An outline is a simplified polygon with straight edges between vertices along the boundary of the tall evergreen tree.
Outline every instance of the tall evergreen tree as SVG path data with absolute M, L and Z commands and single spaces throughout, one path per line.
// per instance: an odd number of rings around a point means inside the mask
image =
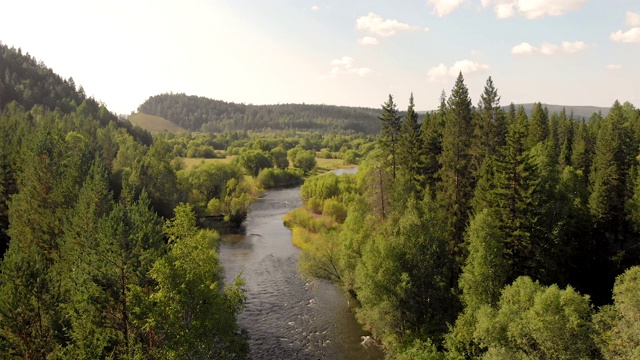
M 575 125 L 575 134 L 571 149 L 571 161 L 572 167 L 581 172 L 585 180 L 585 183 L 589 175 L 590 165 L 592 161 L 593 153 L 593 146 L 592 139 L 588 131 L 586 123 L 582 120 Z
M 439 108 L 436 113 L 426 113 L 420 131 L 423 149 L 421 162 L 424 166 L 423 171 L 423 177 L 422 186 L 430 188 L 430 195 L 435 197 L 436 185 L 439 181 L 440 167 L 439 159 L 442 152 L 442 135 L 444 127 L 446 112 L 446 96 L 443 90 L 441 95 Z
M 420 174 L 420 169 L 422 168 L 421 161 L 423 158 L 423 148 L 420 139 L 420 125 L 418 122 L 418 115 L 414 109 L 414 101 L 413 94 L 411 94 L 406 115 L 403 118 L 399 138 L 397 156 L 398 175 L 404 185 L 406 183 L 409 190 L 414 191 L 418 189 Z
M 382 106 L 382 113 L 379 118 L 382 123 L 379 141 L 385 157 L 385 162 L 391 169 L 393 178 L 395 181 L 397 174 L 397 157 L 401 128 L 401 118 L 398 114 L 397 106 L 394 102 L 391 94 L 388 99 Z
M 628 132 L 624 125 L 625 121 L 620 103 L 616 100 L 598 133 L 590 177 L 591 194 L 589 198 L 589 208 L 594 219 L 601 229 L 614 238 L 610 240 L 618 240 L 624 219 L 624 205 L 627 199 L 627 193 L 626 182 L 630 167 L 628 153 L 630 146 Z
M 443 130 L 440 178 L 441 178 L 438 199 L 446 214 L 451 236 L 451 250 L 459 256 L 461 252 L 461 245 L 463 241 L 463 234 L 466 227 L 470 208 L 470 201 L 473 194 L 473 180 L 470 165 L 471 156 L 469 149 L 473 130 L 472 123 L 473 112 L 472 105 L 462 74 L 460 72 L 447 103 L 446 119 Z
M 538 143 L 546 140 L 548 136 L 549 132 L 549 126 L 548 109 L 542 107 L 542 104 L 538 102 L 539 103 L 535 103 L 532 111 L 528 128 L 527 144 L 527 148 L 531 149 Z
M 477 111 L 474 117 L 474 125 L 471 149 L 470 150 L 472 157 L 471 163 L 472 171 L 477 176 L 484 160 L 486 156 L 495 155 L 504 144 L 506 132 L 506 122 L 500 104 L 500 97 L 490 76 L 486 82 L 483 93 L 481 95 Z
M 493 200 L 493 206 L 500 221 L 500 228 L 505 237 L 507 252 L 507 260 L 510 267 L 512 276 L 527 275 L 537 275 L 539 270 L 536 256 L 538 252 L 536 248 L 540 233 L 538 208 L 540 204 L 540 199 L 538 195 L 539 178 L 536 166 L 529 152 L 526 148 L 526 128 L 525 117 L 519 116 L 517 122 L 511 125 L 507 137 L 507 144 L 503 149 L 502 154 L 496 162 Z

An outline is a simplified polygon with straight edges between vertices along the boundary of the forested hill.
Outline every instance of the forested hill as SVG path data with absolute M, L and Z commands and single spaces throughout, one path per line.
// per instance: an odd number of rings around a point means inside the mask
M 7 105 L 15 101 L 27 110 L 31 109 L 35 106 L 41 107 L 45 110 L 53 110 L 57 109 L 63 114 L 79 113 L 97 120 L 101 126 L 106 126 L 112 121 L 117 128 L 124 128 L 138 141 L 150 144 L 152 140 L 150 134 L 138 127 L 133 127 L 128 121 L 121 119 L 101 104 L 91 97 L 87 97 L 82 86 L 76 87 L 73 78 L 64 79 L 43 63 L 27 53 L 23 53 L 21 49 L 10 47 L 0 42 L 0 110 L 4 109 Z
M 265 105 L 254 105 L 220 101 L 198 96 L 191 96 L 184 94 L 160 94 L 149 98 L 139 106 L 138 111 L 143 113 L 162 117 L 187 130 L 209 132 L 229 130 L 241 130 L 286 129 L 327 131 L 331 130 L 342 131 L 352 131 L 371 134 L 379 133 L 380 123 L 378 117 L 380 113 L 379 109 L 325 105 L 291 104 Z
M 179 180 L 171 146 L 161 140 L 153 141 L 150 134 L 124 121 L 76 88 L 71 79 L 65 80 L 28 55 L 0 44 L 0 226 L 0 359 L 134 359 L 243 359 L 247 348 L 236 322 L 245 300 L 240 276 L 233 284 L 223 286 L 221 269 L 216 252 L 217 234 L 212 230 L 196 228 L 194 206 L 185 204 L 192 189 L 184 186 L 189 180 Z M 234 188 L 224 193 L 228 202 L 241 209 L 249 208 L 242 175 L 239 170 L 225 177 Z
M 606 117 L 611 109 L 607 107 L 585 106 L 574 106 L 560 105 L 546 104 L 542 103 L 541 105 L 547 108 L 549 114 L 560 113 L 564 110 L 567 115 L 573 114 L 573 118 L 583 118 L 588 120 L 594 113 L 600 113 L 601 116 Z M 534 103 L 527 103 L 525 104 L 516 104 L 516 107 L 522 105 L 527 115 L 530 117 L 536 104 Z M 505 106 L 502 108 L 506 111 L 508 111 L 509 106 Z

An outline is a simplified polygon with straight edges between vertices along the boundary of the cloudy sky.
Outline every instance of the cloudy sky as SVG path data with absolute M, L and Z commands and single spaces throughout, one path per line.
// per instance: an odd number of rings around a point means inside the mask
M 449 93 L 458 72 L 462 71 L 475 105 L 488 75 L 492 76 L 504 103 L 538 101 L 555 104 L 610 106 L 615 99 L 640 104 L 640 0 L 214 0 L 150 1 L 142 0 L 42 1 L 23 0 L 3 2 L 0 26 L 0 41 L 10 46 L 20 47 L 66 78 L 71 77 L 90 94 L 118 113 L 128 114 L 149 96 L 165 92 L 181 92 L 228 101 L 259 104 L 282 103 L 311 103 L 379 107 L 391 93 L 402 107 L 406 107 L 410 93 L 414 93 L 417 109 L 424 110 L 436 108 L 441 90 Z

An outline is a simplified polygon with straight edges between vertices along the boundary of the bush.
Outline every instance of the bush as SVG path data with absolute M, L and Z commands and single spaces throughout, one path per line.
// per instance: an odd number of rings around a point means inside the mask
M 345 221 L 347 214 L 347 210 L 345 206 L 335 198 L 331 198 L 324 201 L 322 213 L 323 215 L 331 218 L 337 222 L 341 224 Z
M 303 175 L 299 169 L 274 169 L 268 168 L 260 171 L 258 175 L 257 180 L 260 186 L 265 189 L 269 189 L 296 185 L 301 183 Z
M 322 213 L 323 203 L 323 201 L 314 197 L 313 197 L 308 200 L 306 204 L 306 208 L 316 214 L 318 214 Z

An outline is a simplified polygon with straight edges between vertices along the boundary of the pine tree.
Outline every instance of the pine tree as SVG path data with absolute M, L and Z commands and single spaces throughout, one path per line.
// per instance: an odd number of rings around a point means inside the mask
M 516 276 L 537 274 L 538 269 L 536 256 L 538 252 L 536 248 L 538 237 L 540 233 L 538 209 L 540 205 L 540 199 L 538 195 L 539 177 L 536 166 L 529 152 L 526 148 L 526 127 L 525 118 L 518 116 L 517 122 L 511 125 L 507 137 L 507 144 L 503 149 L 502 154 L 496 162 L 492 206 L 500 223 L 500 228 L 505 238 L 506 243 L 508 264 L 511 268 L 511 274 Z
M 399 140 L 401 128 L 401 118 L 398 114 L 397 107 L 391 94 L 388 99 L 382 106 L 382 113 L 379 118 L 382 122 L 381 131 L 379 142 L 384 155 L 385 155 L 385 165 L 389 165 L 391 168 L 394 181 L 397 175 L 397 155 L 399 144 Z
M 599 130 L 595 146 L 595 152 L 590 177 L 591 194 L 589 198 L 589 207 L 594 220 L 616 239 L 619 235 L 624 218 L 624 205 L 626 201 L 626 181 L 630 166 L 628 157 L 629 145 L 629 137 L 624 125 L 624 117 L 620 103 L 616 101 L 602 126 Z
M 398 158 L 397 162 L 398 172 L 398 176 L 403 184 L 406 184 L 407 188 L 413 192 L 418 189 L 421 165 L 422 153 L 422 148 L 420 140 L 420 125 L 418 122 L 418 115 L 414 109 L 414 101 L 413 94 L 411 94 L 407 113 L 403 118 L 399 137 L 397 154 Z
M 470 208 L 470 201 L 473 194 L 473 182 L 470 164 L 471 156 L 469 150 L 473 129 L 472 124 L 473 108 L 462 74 L 460 72 L 447 103 L 446 118 L 443 131 L 442 152 L 439 160 L 441 165 L 440 176 L 441 180 L 438 195 L 438 200 L 446 214 L 451 236 L 451 250 L 456 254 L 460 255 L 461 251 L 460 246 L 463 241 L 463 234 L 466 227 Z
M 571 149 L 571 161 L 572 167 L 581 172 L 585 180 L 588 179 L 590 167 L 592 161 L 593 153 L 592 139 L 588 132 L 586 123 L 583 121 L 579 121 L 576 125 L 575 130 L 575 134 Z
M 542 107 L 542 104 L 538 102 L 539 103 L 535 103 L 532 111 L 528 128 L 527 144 L 527 148 L 530 149 L 534 147 L 538 143 L 546 140 L 549 134 L 549 128 L 548 109 Z
M 506 130 L 506 124 L 504 116 L 500 106 L 500 98 L 490 76 L 486 82 L 485 86 L 478 105 L 478 109 L 474 117 L 474 125 L 471 149 L 472 159 L 471 166 L 473 172 L 477 177 L 485 157 L 496 154 L 500 147 L 504 145 Z
M 439 108 L 436 113 L 426 113 L 420 130 L 421 138 L 421 142 L 423 149 L 421 162 L 424 166 L 423 171 L 423 175 L 422 186 L 430 189 L 430 196 L 435 196 L 436 185 L 439 181 L 440 165 L 439 161 L 442 151 L 442 135 L 444 127 L 446 112 L 446 96 L 443 90 L 441 95 Z
M 564 107 L 559 116 L 558 125 L 558 139 L 560 146 L 559 163 L 562 168 L 572 165 L 571 161 L 572 153 L 572 149 L 574 138 L 574 131 L 575 122 L 573 118 L 573 113 L 568 119 Z

